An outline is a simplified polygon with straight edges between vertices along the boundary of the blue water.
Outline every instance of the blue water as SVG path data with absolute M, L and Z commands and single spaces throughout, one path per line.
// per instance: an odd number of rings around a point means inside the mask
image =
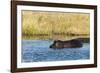
M 88 43 L 83 43 L 83 47 L 79 48 L 71 48 L 57 49 L 52 49 L 48 47 L 53 43 L 53 41 L 47 40 L 23 40 L 22 43 L 22 62 L 39 62 L 52 61 L 56 61 L 71 60 L 78 60 L 89 59 L 90 55 L 90 51 L 89 50 L 90 48 L 90 44 Z

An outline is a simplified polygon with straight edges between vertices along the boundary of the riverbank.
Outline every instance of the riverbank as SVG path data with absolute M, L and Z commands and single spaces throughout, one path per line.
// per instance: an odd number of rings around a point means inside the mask
M 89 43 L 90 42 L 90 38 L 78 38 L 78 40 L 82 41 L 84 43 Z
M 90 41 L 90 40 L 89 36 L 68 36 L 64 38 L 61 38 L 49 36 L 37 36 L 39 37 L 33 36 L 29 36 L 31 37 L 27 36 L 29 37 L 25 36 L 21 39 L 26 40 L 58 40 L 65 41 L 69 40 L 76 39 L 84 43 L 89 43 Z

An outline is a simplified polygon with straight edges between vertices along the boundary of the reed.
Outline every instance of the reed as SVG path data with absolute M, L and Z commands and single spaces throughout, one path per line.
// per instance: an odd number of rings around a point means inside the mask
M 83 13 L 72 13 L 56 12 L 42 12 L 36 11 L 38 12 L 34 11 L 22 11 L 22 38 L 25 39 L 54 39 L 56 37 L 56 40 L 57 39 L 70 37 L 78 36 L 76 35 L 77 33 L 79 38 L 80 37 L 89 37 L 90 31 L 90 26 L 89 24 L 90 18 L 89 14 Z M 58 35 L 54 34 L 56 33 L 61 33 Z M 42 34 L 44 35 L 40 35 L 40 37 L 38 34 Z M 74 36 L 70 35 L 73 34 L 74 34 Z M 61 37 L 58 37 L 56 36 L 60 36 Z M 35 35 L 37 35 L 39 36 L 37 36 Z M 65 34 L 62 34 L 63 33 Z

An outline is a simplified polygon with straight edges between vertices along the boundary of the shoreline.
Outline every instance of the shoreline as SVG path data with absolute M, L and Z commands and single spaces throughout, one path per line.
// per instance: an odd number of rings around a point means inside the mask
M 72 38 L 75 39 L 76 39 L 84 43 L 89 43 L 90 42 L 90 38 Z M 24 40 L 48 40 L 46 41 L 50 40 L 54 41 L 56 40 L 50 39 L 21 39 Z M 73 40 L 71 39 L 67 40 L 60 40 L 62 41 L 66 41 Z

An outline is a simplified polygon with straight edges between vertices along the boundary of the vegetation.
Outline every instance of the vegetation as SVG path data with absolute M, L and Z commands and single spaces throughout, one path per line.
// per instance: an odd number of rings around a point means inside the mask
M 83 13 L 71 13 L 55 12 L 44 12 L 28 11 L 22 11 L 22 35 L 23 39 L 52 39 L 50 40 L 55 39 L 67 39 L 78 38 L 76 37 L 82 38 L 89 37 L 90 30 L 89 23 L 90 19 L 89 18 L 89 14 Z

